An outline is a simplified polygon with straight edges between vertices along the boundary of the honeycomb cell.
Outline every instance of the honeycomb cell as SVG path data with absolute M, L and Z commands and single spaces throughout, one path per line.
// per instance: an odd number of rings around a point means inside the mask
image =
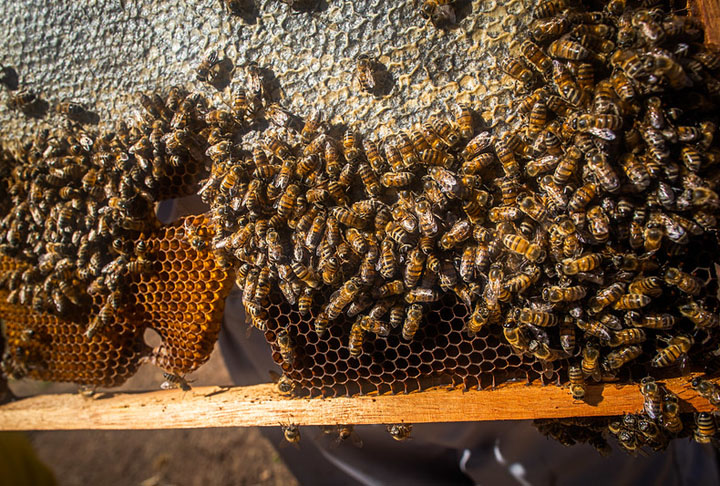
M 455 345 L 448 345 L 445 350 L 445 353 L 448 358 L 456 358 L 461 355 L 459 347 Z

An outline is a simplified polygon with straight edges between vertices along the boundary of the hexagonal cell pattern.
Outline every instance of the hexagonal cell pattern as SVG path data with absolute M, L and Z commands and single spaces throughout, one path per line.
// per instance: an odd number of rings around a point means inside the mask
M 169 372 L 181 375 L 191 372 L 209 359 L 220 328 L 225 299 L 232 281 L 227 271 L 219 267 L 211 252 L 204 249 L 194 249 L 185 239 L 185 232 L 192 227 L 196 233 L 211 235 L 203 217 L 190 217 L 159 230 L 143 240 L 148 244 L 148 256 L 153 262 L 153 271 L 134 274 L 129 287 L 130 299 L 125 299 L 125 304 L 112 314 L 111 321 L 90 339 L 84 332 L 104 304 L 95 301 L 89 320 L 76 322 L 44 313 L 33 312 L 28 306 L 7 303 L 8 290 L 0 290 L 0 317 L 4 321 L 8 348 L 2 362 L 4 371 L 11 376 L 26 376 L 41 380 L 108 386 L 119 386 L 136 371 L 143 356 L 149 355 L 150 361 Z M 142 340 L 146 328 L 154 329 L 162 337 L 162 343 L 151 351 Z M 0 260 L 0 276 L 25 265 L 3 256 Z
M 88 323 L 62 319 L 50 314 L 36 312 L 27 306 L 7 303 L 8 290 L 0 290 L 0 316 L 3 320 L 7 347 L 2 363 L 4 371 L 11 376 L 26 376 L 43 381 L 72 382 L 90 385 L 115 386 L 120 385 L 136 371 L 139 365 L 139 358 L 148 351 L 142 340 L 142 328 L 135 325 L 136 318 L 131 311 L 120 309 L 113 317 L 105 332 L 96 334 L 93 338 L 86 337 L 85 332 Z M 14 261 L 4 256 L 0 262 L 0 273 L 11 271 L 19 267 Z
M 540 361 L 531 356 L 514 354 L 511 347 L 484 328 L 473 337 L 463 330 L 469 314 L 465 305 L 449 293 L 428 308 L 423 322 L 412 340 L 407 343 L 395 332 L 384 338 L 367 332 L 359 356 L 351 356 L 347 346 L 351 325 L 341 317 L 320 338 L 313 327 L 314 318 L 322 309 L 322 302 L 317 302 L 306 317 L 302 317 L 284 301 L 280 293 L 272 293 L 267 310 L 270 317 L 265 335 L 273 350 L 273 358 L 287 375 L 304 393 L 314 396 L 354 395 L 360 393 L 408 392 L 437 385 L 462 385 L 467 388 L 482 388 L 497 385 L 505 381 L 520 379 L 529 381 L 542 378 L 543 382 L 560 382 L 560 363 L 554 362 L 544 369 Z M 293 360 L 288 363 L 284 361 L 277 342 L 277 333 L 286 328 L 293 346 Z
M 150 359 L 166 371 L 181 375 L 191 372 L 208 360 L 220 330 L 225 299 L 232 283 L 232 275 L 219 266 L 211 252 L 193 247 L 188 233 L 211 235 L 204 217 L 189 217 L 173 225 L 162 229 L 153 237 L 147 239 L 148 251 L 154 262 L 153 272 L 139 274 L 130 286 L 130 293 L 134 298 L 133 307 L 139 318 L 160 335 L 164 342 L 151 352 Z

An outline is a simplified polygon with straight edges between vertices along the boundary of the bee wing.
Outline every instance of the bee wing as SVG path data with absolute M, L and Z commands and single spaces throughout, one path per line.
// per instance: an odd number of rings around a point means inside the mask
M 588 130 L 591 134 L 597 137 L 605 140 L 612 141 L 616 139 L 616 135 L 612 130 L 608 129 L 602 129 L 593 127 Z

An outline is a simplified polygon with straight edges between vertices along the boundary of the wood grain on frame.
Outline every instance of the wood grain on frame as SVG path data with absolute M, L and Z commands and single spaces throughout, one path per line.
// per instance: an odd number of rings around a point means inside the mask
M 106 394 L 94 399 L 75 394 L 43 395 L 23 399 L 0 407 L 0 430 L 139 429 L 167 429 L 246 426 L 274 426 L 291 423 L 299 425 L 413 423 L 560 418 L 578 416 L 604 416 L 638 412 L 643 409 L 643 399 L 637 384 L 622 385 L 612 384 L 588 386 L 588 403 L 573 400 L 567 388 L 535 384 L 511 383 L 493 390 L 467 391 L 456 389 L 436 389 L 401 395 L 372 395 L 320 399 L 289 398 L 279 394 L 275 386 L 271 384 L 229 388 L 217 387 L 199 387 L 187 392 L 173 390 L 139 393 Z M 683 411 L 710 411 L 715 409 L 689 386 L 689 377 L 660 381 L 666 388 L 679 396 Z

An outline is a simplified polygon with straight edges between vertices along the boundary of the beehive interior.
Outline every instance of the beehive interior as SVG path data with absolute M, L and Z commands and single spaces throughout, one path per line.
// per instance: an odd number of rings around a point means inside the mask
M 374 132 L 330 123 L 322 109 L 291 114 L 267 69 L 251 62 L 225 73 L 225 63 L 199 59 L 198 80 L 235 76 L 245 88 L 212 100 L 181 88 L 142 95 L 135 118 L 99 134 L 74 122 L 0 153 L 0 186 L 8 195 L 2 202 L 2 317 L 7 345 L 2 364 L 6 375 L 107 386 L 123 383 L 145 356 L 166 371 L 183 377 L 206 361 L 219 333 L 224 299 L 233 280 L 243 290 L 248 322 L 262 332 L 296 393 L 313 396 L 412 391 L 441 383 L 483 388 L 518 379 L 584 386 L 585 381 L 635 380 L 649 374 L 679 373 L 683 355 L 694 367 L 714 371 L 718 345 L 717 192 L 720 156 L 718 117 L 720 54 L 702 45 L 702 26 L 670 5 L 645 6 L 615 1 L 588 6 L 557 0 L 538 4 L 527 35 L 502 65 L 515 98 L 500 110 L 472 97 L 418 123 Z M 198 192 L 211 209 L 207 214 L 160 227 L 151 209 L 155 202 Z M 355 96 L 377 101 L 372 84 L 383 84 L 382 62 L 359 56 L 353 73 Z M 151 351 L 141 339 L 146 327 L 158 332 L 163 344 Z M 563 431 L 548 424 L 547 431 L 562 438 Z M 86 244 L 87 255 L 73 260 Z

